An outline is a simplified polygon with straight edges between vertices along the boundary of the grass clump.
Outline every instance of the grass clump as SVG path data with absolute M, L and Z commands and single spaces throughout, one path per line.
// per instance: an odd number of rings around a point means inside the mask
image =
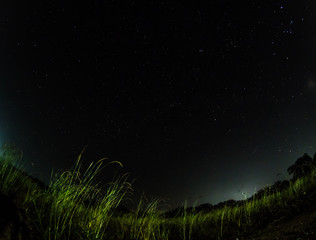
M 136 209 L 125 216 L 116 218 L 115 220 L 117 227 L 119 233 L 120 231 L 120 236 L 116 236 L 120 239 L 136 239 L 151 240 L 168 239 L 168 229 L 166 228 L 162 214 L 159 210 L 160 200 L 156 199 L 152 201 L 147 201 L 145 197 L 142 196 Z
M 14 166 L 21 167 L 22 167 L 21 162 L 23 155 L 22 151 L 20 151 L 13 145 L 8 144 L 4 144 L 1 148 L 2 154 L 0 157 L 0 192 L 6 195 L 9 195 L 15 193 L 19 190 L 18 188 L 20 184 L 19 183 L 22 179 L 22 175 L 18 168 Z
M 71 239 L 103 239 L 109 222 L 115 210 L 122 200 L 128 191 L 130 186 L 127 182 L 127 176 L 118 179 L 111 183 L 105 191 L 94 182 L 95 176 L 103 169 L 102 165 L 105 158 L 100 160 L 96 164 L 91 164 L 81 177 L 81 166 L 80 161 L 83 151 L 79 156 L 74 168 L 70 171 L 65 172 L 60 175 L 56 174 L 52 180 L 47 190 L 33 198 L 31 204 L 36 213 L 36 219 L 35 224 L 42 235 L 48 240 Z M 47 212 L 51 213 L 48 216 Z

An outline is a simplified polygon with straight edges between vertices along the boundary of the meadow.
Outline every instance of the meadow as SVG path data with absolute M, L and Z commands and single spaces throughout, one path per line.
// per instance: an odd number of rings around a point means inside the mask
M 158 199 L 148 202 L 144 196 L 139 202 L 136 209 L 129 211 L 120 211 L 121 204 L 131 195 L 132 185 L 127 175 L 123 175 L 104 186 L 100 186 L 95 180 L 97 175 L 109 164 L 122 164 L 118 162 L 107 162 L 107 159 L 101 159 L 95 163 L 91 163 L 87 169 L 82 169 L 81 163 L 82 151 L 71 170 L 56 174 L 52 173 L 51 180 L 47 187 L 41 186 L 23 170 L 22 154 L 17 148 L 6 145 L 0 158 L 0 203 L 2 203 L 2 209 L 11 209 L 12 213 L 5 219 L 0 214 L 0 239 L 6 240 L 13 239 L 66 240 L 195 240 L 228 239 L 254 239 L 253 236 L 259 233 L 271 225 L 284 222 L 311 207 L 316 199 L 315 189 L 316 185 L 316 171 L 314 167 L 309 173 L 294 180 L 289 181 L 280 188 L 266 187 L 247 199 L 240 201 L 228 201 L 224 204 L 207 210 L 195 206 L 188 208 L 185 203 L 170 217 L 167 212 L 160 210 L 161 201 Z M 6 206 L 7 200 L 13 202 L 14 206 L 10 208 Z

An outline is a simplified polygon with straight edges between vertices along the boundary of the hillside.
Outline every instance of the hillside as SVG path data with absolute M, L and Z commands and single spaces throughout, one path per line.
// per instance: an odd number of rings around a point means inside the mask
M 285 209 L 281 209 L 270 216 L 266 226 L 258 226 L 249 233 L 243 233 L 239 239 L 254 239 L 259 240 L 278 239 L 291 240 L 316 239 L 316 189 L 313 190 L 294 202 Z M 23 200 L 23 196 L 14 195 L 6 196 L 0 193 L 0 240 L 6 240 L 17 239 L 21 240 L 32 239 L 42 239 L 35 227 L 27 216 L 27 210 L 20 205 Z M 199 240 L 215 239 L 217 238 L 199 238 Z M 31 180 L 38 184 L 40 180 Z M 224 239 L 234 239 L 229 237 Z
M 3 157 L 0 162 L 0 240 L 9 240 L 13 239 L 24 240 L 82 240 L 98 239 L 113 240 L 176 240 L 185 239 L 190 240 L 235 239 L 256 239 L 260 240 L 277 239 L 291 240 L 316 239 L 316 169 L 312 169 L 306 174 L 297 174 L 296 180 L 278 182 L 271 186 L 261 190 L 256 194 L 246 200 L 240 201 L 229 200 L 214 206 L 206 204 L 191 208 L 180 208 L 165 213 L 158 210 L 159 201 L 147 202 L 143 199 L 136 210 L 128 211 L 122 207 L 121 201 L 125 198 L 130 185 L 126 182 L 126 178 L 121 178 L 105 189 L 98 188 L 93 185 L 93 174 L 80 178 L 78 171 L 80 156 L 76 165 L 72 171 L 58 175 L 50 185 L 46 186 L 37 179 L 30 176 L 22 170 L 14 166 Z M 92 166 L 90 170 L 85 173 L 98 172 L 98 165 Z
M 252 239 L 260 240 L 277 239 L 291 240 L 316 239 L 316 190 L 315 187 L 312 191 L 304 195 L 301 199 L 297 200 L 287 207 L 276 212 L 274 217 L 271 218 L 267 226 L 261 229 L 259 227 L 257 230 L 258 232 L 250 235 Z

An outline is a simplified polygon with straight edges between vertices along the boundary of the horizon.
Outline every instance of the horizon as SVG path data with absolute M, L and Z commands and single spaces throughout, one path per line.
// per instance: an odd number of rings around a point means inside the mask
M 233 200 L 236 201 L 240 201 L 247 200 L 264 188 L 271 186 L 275 183 L 279 181 L 291 181 L 291 175 L 287 171 L 286 175 L 279 173 L 278 176 L 282 175 L 283 179 L 278 179 L 271 183 L 267 183 L 259 188 L 255 188 L 253 192 L 249 194 L 247 192 L 243 192 L 237 191 L 241 194 L 239 198 L 234 198 L 224 199 L 218 202 L 213 203 L 209 202 L 197 202 L 200 199 L 192 200 L 190 205 L 188 199 L 184 199 L 180 205 L 174 206 L 168 203 L 168 199 L 161 199 L 157 198 L 161 201 L 160 209 L 164 206 L 163 211 L 167 212 L 172 211 L 179 208 L 183 208 L 185 206 L 189 208 L 196 206 L 196 207 L 204 204 L 209 204 L 214 207 L 221 203 Z M 29 166 L 24 165 L 23 159 L 22 157 L 21 166 L 15 166 L 24 171 L 29 175 L 38 180 L 46 186 L 48 187 L 52 179 L 46 181 L 36 176 L 28 171 Z M 130 210 L 135 209 L 135 208 L 140 200 L 140 197 L 138 200 L 132 197 L 128 203 L 125 198 L 122 205 Z M 65 171 L 70 171 L 70 168 L 63 171 L 59 169 L 52 170 L 52 173 L 60 175 Z M 296 160 L 306 154 L 312 158 L 316 156 L 316 152 L 312 154 L 308 153 L 304 153 L 299 156 Z M 142 197 L 148 200 L 145 193 Z M 17 147 L 14 143 L 5 142 L 5 143 L 12 144 Z M 0 147 L 0 155 L 3 153 Z M 82 173 L 87 169 L 82 169 L 81 173 Z M 97 175 L 95 180 L 98 178 Z M 102 182 L 106 185 L 107 183 Z M 295 163 L 293 161 L 292 165 Z M 23 152 L 23 150 L 19 149 L 20 150 Z M 84 156 L 84 150 L 83 153 Z M 82 164 L 82 159 L 81 162 Z M 133 188 L 133 183 L 132 186 Z

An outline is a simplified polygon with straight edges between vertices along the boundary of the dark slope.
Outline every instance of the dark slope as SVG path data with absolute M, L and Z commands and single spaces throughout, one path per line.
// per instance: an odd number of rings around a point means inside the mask
M 270 222 L 266 228 L 262 229 L 258 229 L 258 232 L 251 235 L 248 239 L 265 240 L 271 239 L 288 240 L 299 240 L 316 239 L 316 189 L 311 192 L 303 197 L 287 209 L 281 210 L 276 214 L 274 219 Z

